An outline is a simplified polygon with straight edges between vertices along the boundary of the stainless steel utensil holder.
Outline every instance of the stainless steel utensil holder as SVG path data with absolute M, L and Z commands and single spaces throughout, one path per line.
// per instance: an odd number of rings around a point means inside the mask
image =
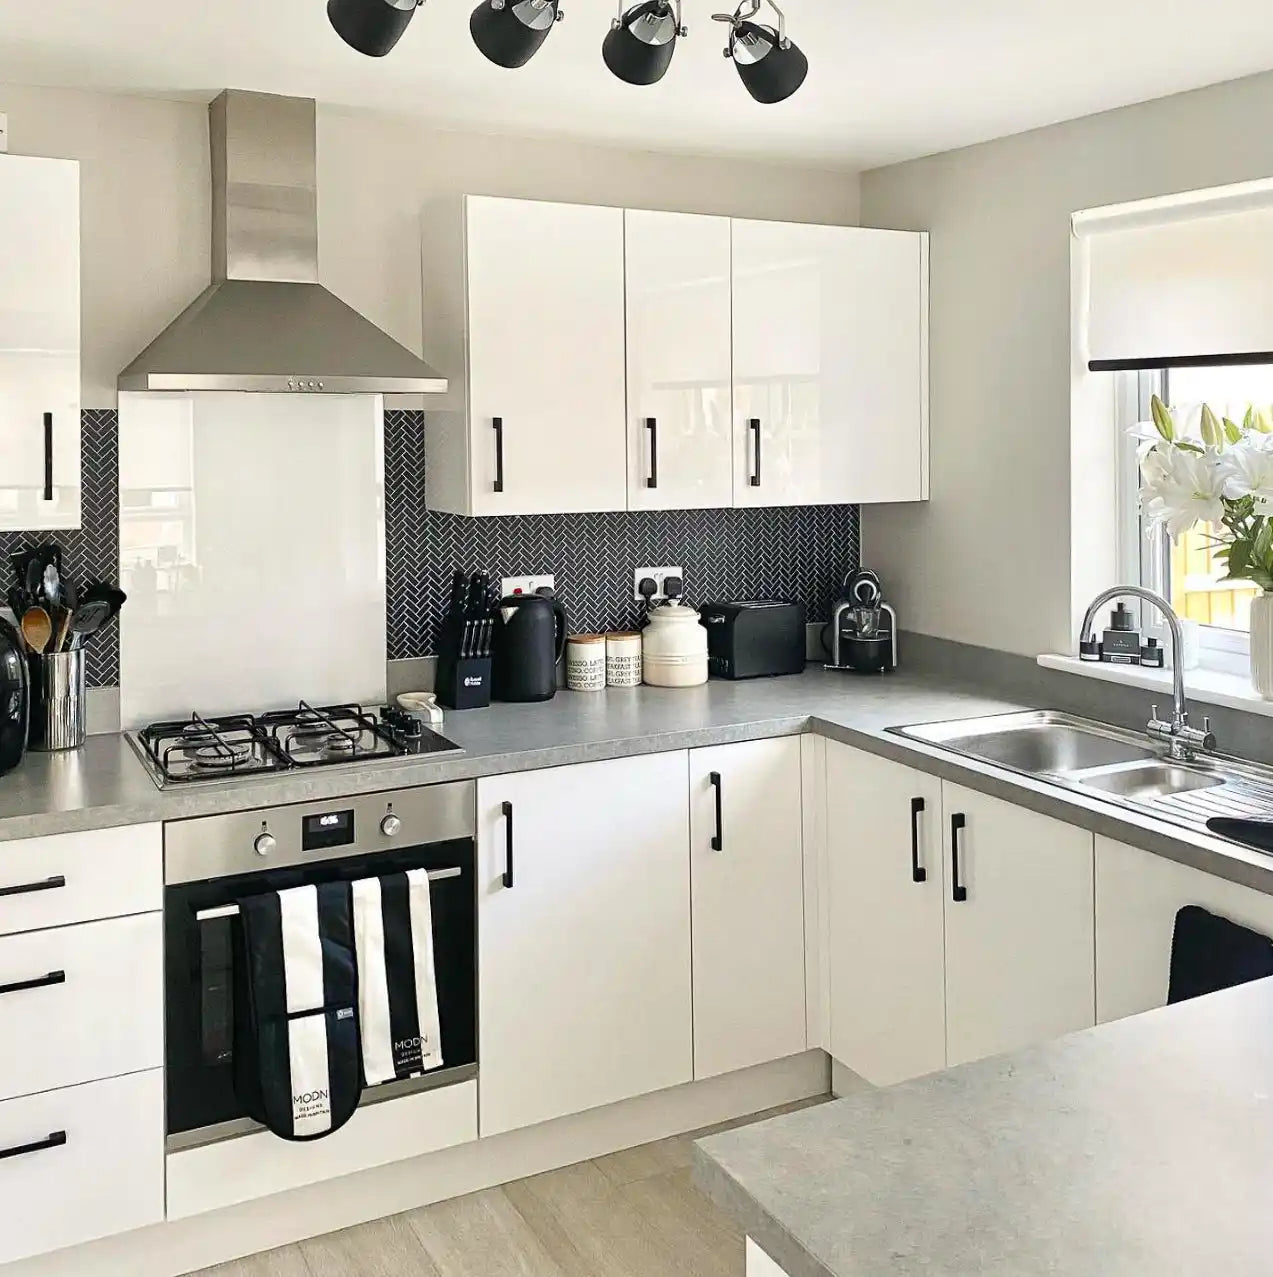
M 30 713 L 29 748 L 36 751 L 57 751 L 78 748 L 84 744 L 86 736 L 86 678 L 85 649 L 53 654 L 31 653 L 28 658 L 30 673 Z

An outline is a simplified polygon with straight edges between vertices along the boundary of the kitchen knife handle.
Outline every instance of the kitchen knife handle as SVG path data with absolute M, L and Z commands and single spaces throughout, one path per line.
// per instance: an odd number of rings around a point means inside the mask
M 503 817 L 506 823 L 506 864 L 503 876 L 503 886 L 507 889 L 512 889 L 514 885 L 514 817 L 513 804 L 508 801 L 504 801 L 501 808 Z
M 924 883 L 927 879 L 927 870 L 920 865 L 919 829 L 919 818 L 926 808 L 925 800 L 921 797 L 912 797 L 911 802 L 911 845 L 912 877 L 914 883 Z
M 649 432 L 650 448 L 650 469 L 646 484 L 648 489 L 658 489 L 658 434 L 657 419 L 649 416 L 646 420 L 646 427 Z
M 966 826 L 966 816 L 962 813 L 954 813 L 951 818 L 952 887 L 952 899 L 956 902 L 967 902 L 967 887 L 960 882 L 960 833 Z
M 711 841 L 711 847 L 713 851 L 719 852 L 723 851 L 723 819 L 722 778 L 720 772 L 712 771 L 709 777 L 710 782 L 714 790 L 715 814 L 715 833 Z
M 44 412 L 43 417 L 44 451 L 44 481 L 43 500 L 50 503 L 54 498 L 54 433 L 53 428 L 54 420 L 52 412 Z
M 0 985 L 0 995 L 49 987 L 66 983 L 66 973 L 62 970 L 49 972 L 46 976 L 33 979 Z
M 63 888 L 67 885 L 64 875 L 56 875 L 41 881 L 5 887 L 0 887 L 0 897 L 29 894 Z
M 496 493 L 503 493 L 505 489 L 504 467 L 503 430 L 503 417 L 493 417 L 492 426 L 495 436 L 495 449 L 496 475 L 492 490 Z
M 749 480 L 751 487 L 761 487 L 762 444 L 761 439 L 761 422 L 759 418 L 751 418 L 748 423 L 748 429 L 754 432 L 754 472 Z
M 67 1143 L 67 1134 L 64 1130 L 52 1133 L 44 1140 L 26 1145 L 22 1145 L 0 1150 L 0 1160 L 24 1155 L 63 1146 Z

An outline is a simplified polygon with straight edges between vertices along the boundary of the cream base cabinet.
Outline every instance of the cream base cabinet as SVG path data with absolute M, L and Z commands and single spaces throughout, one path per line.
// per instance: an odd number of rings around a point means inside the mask
M 800 1053 L 806 1049 L 805 929 L 800 741 L 796 736 L 693 750 L 689 754 L 694 1038 L 694 1076 L 700 1079 Z
M 734 505 L 743 506 L 915 501 L 928 497 L 928 249 L 926 233 L 737 220 L 732 222 L 733 268 Z
M 948 848 L 944 858 L 947 1064 L 952 1066 L 1058 1037 L 1095 1024 L 1093 834 L 992 797 L 943 782 L 943 811 Z
M 630 509 L 689 509 L 732 506 L 731 269 L 731 230 L 728 218 L 629 209 L 624 213 L 627 333 L 628 463 L 628 505 Z
M 1168 991 L 1171 951 L 1176 915 L 1186 905 L 1198 906 L 1266 935 L 1273 936 L 1273 896 L 1100 836 L 1096 841 L 1096 1002 L 1098 1022 L 1103 1023 L 1166 1005 Z
M 944 1068 L 946 1051 L 943 926 L 942 803 L 940 779 L 829 740 L 826 749 L 829 927 L 828 943 L 831 1014 L 831 1055 L 875 1085 L 887 1085 Z
M 468 196 L 429 210 L 424 222 L 423 253 L 424 358 L 449 379 L 449 393 L 426 402 L 427 500 L 431 509 L 472 516 L 625 510 L 627 503 L 623 209 Z
M 693 1080 L 687 755 L 681 751 L 522 773 L 478 780 L 480 1134 L 485 1137 Z
M 72 161 L 0 154 L 0 530 L 64 529 L 80 527 L 80 230 L 79 163 Z

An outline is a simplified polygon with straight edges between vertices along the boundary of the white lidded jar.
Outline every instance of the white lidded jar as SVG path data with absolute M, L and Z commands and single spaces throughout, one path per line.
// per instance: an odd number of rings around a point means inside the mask
M 700 624 L 699 612 L 673 600 L 650 610 L 648 624 L 643 633 L 643 676 L 645 684 L 667 687 L 689 687 L 704 684 L 708 679 L 708 641 L 706 629 Z

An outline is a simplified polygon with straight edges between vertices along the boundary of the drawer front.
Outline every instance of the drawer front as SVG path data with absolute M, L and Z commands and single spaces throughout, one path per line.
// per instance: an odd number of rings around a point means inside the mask
M 148 914 L 0 938 L 0 1043 L 8 1044 L 0 1053 L 0 1100 L 162 1066 L 163 1058 L 162 914 Z
M 0 841 L 0 935 L 162 909 L 162 825 L 152 824 L 20 840 Z
M 162 1070 L 156 1071 L 0 1102 L 0 1264 L 159 1222 L 163 1217 L 164 1191 Z

